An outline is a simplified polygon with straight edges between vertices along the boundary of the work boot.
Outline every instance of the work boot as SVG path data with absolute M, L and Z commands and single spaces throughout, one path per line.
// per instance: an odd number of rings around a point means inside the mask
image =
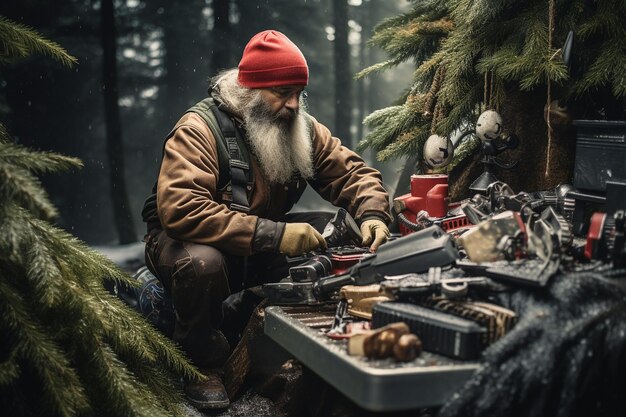
M 227 408 L 229 405 L 229 399 L 227 393 L 220 376 L 217 372 L 209 371 L 201 371 L 207 377 L 207 381 L 200 381 L 188 382 L 185 384 L 184 391 L 190 403 L 199 410 Z

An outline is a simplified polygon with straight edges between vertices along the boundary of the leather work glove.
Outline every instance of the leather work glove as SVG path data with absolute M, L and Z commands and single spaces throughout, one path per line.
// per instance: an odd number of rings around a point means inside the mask
M 390 236 L 389 230 L 384 222 L 378 219 L 370 219 L 365 221 L 361 224 L 360 228 L 363 239 L 362 244 L 366 246 L 371 244 L 370 250 L 375 253 L 380 245 L 388 240 Z
M 304 253 L 321 247 L 326 250 L 327 245 L 325 240 L 319 232 L 308 223 L 287 223 L 279 246 L 279 251 L 290 256 L 300 255 Z

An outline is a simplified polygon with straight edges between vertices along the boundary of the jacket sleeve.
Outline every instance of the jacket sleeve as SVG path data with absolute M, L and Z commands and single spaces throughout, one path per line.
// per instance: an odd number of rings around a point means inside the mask
M 163 158 L 158 179 L 157 198 L 158 213 L 162 225 L 167 234 L 175 239 L 210 245 L 228 253 L 238 255 L 248 255 L 253 252 L 252 243 L 259 217 L 231 210 L 225 205 L 217 202 L 216 198 L 219 169 L 216 141 L 209 129 L 195 123 L 188 116 L 187 123 L 184 117 L 165 144 Z
M 391 220 L 388 192 L 384 190 L 381 174 L 373 168 L 367 166 L 360 156 L 342 145 L 339 139 L 332 136 L 328 128 L 313 119 L 314 138 L 313 143 L 313 160 L 315 172 L 315 177 L 309 182 L 316 191 L 325 199 L 335 205 L 344 208 L 358 221 L 362 221 L 365 217 L 372 216 L 379 217 L 388 224 Z

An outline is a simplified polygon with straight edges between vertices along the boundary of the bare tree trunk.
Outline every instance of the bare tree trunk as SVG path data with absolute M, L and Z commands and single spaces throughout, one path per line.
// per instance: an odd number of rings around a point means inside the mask
M 336 134 L 343 142 L 349 148 L 352 144 L 350 128 L 352 107 L 351 92 L 352 81 L 350 65 L 350 50 L 348 42 L 348 7 L 347 0 L 336 0 L 332 2 L 333 6 L 333 21 L 335 30 L 334 49 L 335 77 L 335 130 Z
M 385 87 L 380 74 L 373 74 L 369 76 L 369 87 L 366 95 L 367 97 L 366 108 L 368 114 L 385 106 L 382 102 L 381 104 L 380 93 Z M 385 18 L 385 15 L 381 14 L 381 8 L 383 8 L 383 0 L 369 0 L 368 5 L 367 5 L 370 22 L 378 22 Z M 368 59 L 367 66 L 384 61 L 386 57 L 379 48 L 373 47 L 368 49 Z M 373 32 L 373 28 L 369 29 Z
M 263 30 L 271 29 L 267 27 L 268 23 L 272 21 L 271 15 L 273 8 L 266 4 L 261 6 L 257 2 L 253 2 L 249 0 L 235 0 L 235 4 L 237 8 L 239 16 L 239 21 L 233 35 L 243 47 L 254 35 Z
M 370 6 L 370 1 L 358 8 L 361 28 L 359 48 L 359 71 L 365 68 L 368 64 L 368 51 L 366 46 L 366 42 L 371 35 Z M 366 115 L 366 88 L 369 83 L 369 79 L 367 77 L 359 80 L 357 86 L 357 104 L 358 108 L 357 119 L 357 142 L 363 138 L 364 134 L 364 129 L 363 120 Z
M 229 19 L 230 13 L 230 0 L 213 0 L 213 16 L 214 20 L 213 39 L 213 53 L 211 63 L 211 74 L 215 75 L 221 70 L 226 69 L 231 67 L 231 28 Z
M 162 28 L 163 30 L 163 43 L 165 52 L 164 59 L 165 72 L 164 85 L 165 93 L 163 97 L 164 111 L 173 124 L 179 117 L 189 106 L 189 104 L 186 100 L 189 86 L 184 83 L 187 81 L 185 63 L 188 63 L 189 45 L 185 28 L 181 27 L 176 17 L 183 13 L 185 7 L 189 7 L 189 5 L 184 6 L 174 2 L 166 3 L 164 7 Z
M 110 167 L 110 176 L 111 198 L 113 206 L 114 219 L 120 243 L 122 244 L 136 241 L 136 236 L 129 205 L 126 189 L 122 135 L 118 98 L 116 43 L 116 33 L 113 0 L 103 0 L 101 4 L 101 13 L 103 60 L 103 77 L 107 148 L 107 153 Z

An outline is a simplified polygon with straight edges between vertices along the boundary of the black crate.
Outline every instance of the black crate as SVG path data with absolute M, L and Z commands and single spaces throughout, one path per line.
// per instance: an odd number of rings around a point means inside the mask
M 574 172 L 573 185 L 580 189 L 605 192 L 607 181 L 626 180 L 626 121 L 580 120 L 573 121 L 576 131 L 576 155 Z
M 477 359 L 484 348 L 483 335 L 487 330 L 475 322 L 449 314 L 412 304 L 395 302 L 384 302 L 373 305 L 372 327 L 377 328 L 393 322 L 405 322 L 413 333 L 419 337 L 425 350 L 460 359 Z

